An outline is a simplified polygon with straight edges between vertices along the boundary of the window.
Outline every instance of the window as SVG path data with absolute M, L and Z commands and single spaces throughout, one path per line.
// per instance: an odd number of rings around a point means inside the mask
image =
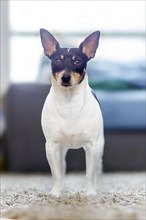
M 16 1 L 14 0 L 9 2 L 9 11 L 10 15 L 9 19 L 10 23 L 10 60 L 11 64 L 10 73 L 11 82 L 35 82 L 37 79 L 43 52 L 39 37 L 39 29 L 42 27 L 47 29 L 54 34 L 62 45 L 69 46 L 77 46 L 84 38 L 86 36 L 96 30 L 100 30 L 102 34 L 98 51 L 95 60 L 105 60 L 115 62 L 127 62 L 144 61 L 145 55 L 144 43 L 145 19 L 145 1 Z

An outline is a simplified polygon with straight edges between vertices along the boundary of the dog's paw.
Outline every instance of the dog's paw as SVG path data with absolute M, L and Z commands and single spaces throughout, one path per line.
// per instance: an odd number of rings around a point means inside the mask
M 61 190 L 59 189 L 53 188 L 50 193 L 51 196 L 55 197 L 59 197 L 61 194 Z

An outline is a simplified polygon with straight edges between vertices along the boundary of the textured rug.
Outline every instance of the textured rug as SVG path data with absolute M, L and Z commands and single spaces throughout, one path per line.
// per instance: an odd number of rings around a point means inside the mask
M 145 220 L 145 173 L 111 173 L 109 174 L 103 174 L 101 187 L 96 196 L 87 197 L 84 192 L 85 180 L 85 175 L 81 174 L 68 174 L 65 180 L 66 184 L 66 188 L 62 195 L 58 198 L 51 197 L 49 193 L 52 183 L 51 176 L 47 175 L 1 175 L 1 218 L 33 220 L 68 219 L 95 219 L 100 220 L 104 219 L 111 220 Z

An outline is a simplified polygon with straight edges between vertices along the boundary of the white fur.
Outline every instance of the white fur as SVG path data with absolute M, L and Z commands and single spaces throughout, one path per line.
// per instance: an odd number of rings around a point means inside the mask
M 95 177 L 98 172 L 101 168 L 103 150 L 104 146 L 103 125 L 103 121 L 101 111 L 99 105 L 97 101 L 92 94 L 90 88 L 88 84 L 88 78 L 86 74 L 84 80 L 79 84 L 72 87 L 63 88 L 59 86 L 55 79 L 52 76 L 52 86 L 50 92 L 47 97 L 42 111 L 42 127 L 46 140 L 46 153 L 48 161 L 50 165 L 53 178 L 53 186 L 51 194 L 58 197 L 63 189 L 63 176 L 65 172 L 65 156 L 68 148 L 76 149 L 82 147 L 83 147 L 86 153 L 86 168 L 87 190 L 87 195 L 92 195 L 96 194 Z

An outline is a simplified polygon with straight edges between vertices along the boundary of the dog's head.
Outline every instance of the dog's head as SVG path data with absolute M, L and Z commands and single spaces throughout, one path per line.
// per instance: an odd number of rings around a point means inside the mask
M 43 46 L 45 55 L 51 60 L 51 64 L 53 77 L 54 77 L 60 87 L 73 87 L 73 86 L 81 83 L 84 78 L 86 71 L 87 62 L 96 55 L 95 54 L 99 41 L 100 33 L 101 32 L 97 31 L 88 36 L 80 45 L 79 48 L 61 48 L 59 44 L 52 34 L 48 32 L 48 31 L 44 29 L 40 29 L 40 33 L 42 45 Z

